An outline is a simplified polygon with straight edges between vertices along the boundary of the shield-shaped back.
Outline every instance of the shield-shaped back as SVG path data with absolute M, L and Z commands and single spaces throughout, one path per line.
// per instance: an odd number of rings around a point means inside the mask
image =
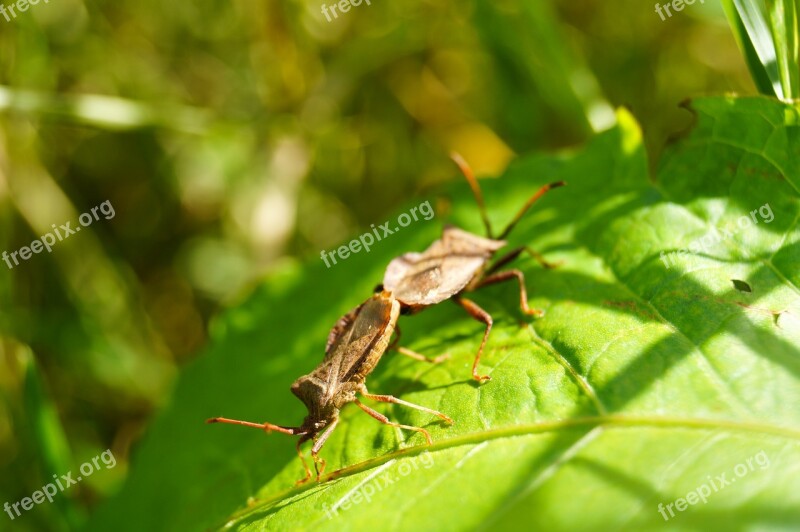
M 482 269 L 495 252 L 506 245 L 505 241 L 484 238 L 449 225 L 444 230 L 442 238 L 432 243 L 430 247 L 422 253 L 407 253 L 391 261 L 386 270 L 383 282 L 384 288 L 392 293 L 397 300 L 407 306 L 427 306 L 436 304 L 449 298 L 463 290 Z

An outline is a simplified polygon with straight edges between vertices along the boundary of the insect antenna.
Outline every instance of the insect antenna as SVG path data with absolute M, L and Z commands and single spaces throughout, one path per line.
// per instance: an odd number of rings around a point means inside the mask
M 461 155 L 455 152 L 451 152 L 451 158 L 459 168 L 462 173 L 468 182 L 479 208 L 482 220 L 485 227 L 488 238 L 493 239 L 491 225 L 487 215 L 484 201 L 480 187 L 470 167 Z
M 262 429 L 262 430 L 279 432 L 284 434 L 293 435 L 298 435 L 305 434 L 307 431 L 299 427 L 286 427 L 275 425 L 268 423 L 256 423 L 225 418 L 218 417 L 209 419 L 205 422 L 210 424 L 215 423 L 223 423 L 232 424 L 255 428 Z
M 532 196 L 528 200 L 525 204 L 497 238 L 499 240 L 503 240 L 512 231 L 515 226 L 531 206 L 546 193 L 551 189 L 560 187 L 566 185 L 566 182 L 562 181 L 551 183 L 543 186 Z

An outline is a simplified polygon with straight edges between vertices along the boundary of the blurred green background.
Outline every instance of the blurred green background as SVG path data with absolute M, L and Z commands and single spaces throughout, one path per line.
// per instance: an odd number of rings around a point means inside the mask
M 318 260 L 321 249 L 330 249 L 411 199 L 459 177 L 447 154 L 459 150 L 481 176 L 499 173 L 517 153 L 577 146 L 613 120 L 612 108 L 627 105 L 643 126 L 652 165 L 670 136 L 686 127 L 692 118 L 678 104 L 691 95 L 756 92 L 717 2 L 697 3 L 663 22 L 649 2 L 626 0 L 457 2 L 448 0 L 371 1 L 328 23 L 318 1 L 255 1 L 162 3 L 149 0 L 50 0 L 0 24 L 0 251 L 12 252 L 105 201 L 112 202 L 116 214 L 11 270 L 0 262 L 0 501 L 19 501 L 50 480 L 109 448 L 118 459 L 117 467 L 96 474 L 13 524 L 23 530 L 58 529 L 76 523 L 124 480 L 131 451 L 157 408 L 168 402 L 174 377 L 204 344 L 209 319 L 287 261 Z

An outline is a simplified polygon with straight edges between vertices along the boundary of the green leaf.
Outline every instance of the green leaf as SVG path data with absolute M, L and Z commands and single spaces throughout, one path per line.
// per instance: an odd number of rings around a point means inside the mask
M 417 529 L 650 530 L 665 526 L 696 530 L 790 529 L 800 522 L 800 233 L 799 109 L 767 98 L 713 98 L 694 101 L 695 128 L 668 150 L 654 179 L 649 178 L 639 129 L 627 112 L 618 112 L 618 124 L 575 153 L 531 156 L 518 160 L 501 179 L 483 182 L 490 219 L 500 227 L 541 183 L 564 179 L 569 186 L 548 194 L 510 235 L 511 245 L 529 244 L 562 266 L 546 271 L 526 257 L 516 264 L 526 275 L 531 305 L 547 310 L 545 317 L 533 321 L 520 314 L 516 285 L 494 285 L 473 294 L 496 321 L 479 369 L 494 379 L 479 387 L 468 376 L 483 328 L 454 305 L 444 304 L 401 320 L 404 345 L 427 355 L 452 354 L 448 361 L 432 367 L 388 352 L 368 381 L 371 392 L 392 394 L 453 416 L 455 426 L 442 426 L 423 413 L 394 405 L 375 405 L 393 420 L 428 428 L 435 443 L 427 449 L 421 436 L 383 426 L 350 404 L 342 411 L 342 422 L 322 451 L 329 474 L 321 484 L 292 485 L 303 474 L 290 437 L 245 428 L 203 424 L 216 415 L 282 424 L 299 424 L 305 411 L 287 388 L 298 375 L 309 372 L 321 360 L 327 332 L 338 317 L 370 295 L 389 259 L 402 252 L 422 249 L 438 235 L 445 216 L 417 223 L 327 270 L 320 260 L 270 276 L 251 296 L 216 320 L 211 347 L 181 375 L 170 406 L 154 422 L 135 456 L 127 486 L 92 517 L 91 530 L 204 530 L 227 526 L 232 530 L 410 530 Z M 451 193 L 453 210 L 447 220 L 479 233 L 482 224 L 464 183 L 455 184 Z M 753 293 L 738 293 L 730 280 L 746 279 Z M 666 524 L 658 506 L 675 514 Z

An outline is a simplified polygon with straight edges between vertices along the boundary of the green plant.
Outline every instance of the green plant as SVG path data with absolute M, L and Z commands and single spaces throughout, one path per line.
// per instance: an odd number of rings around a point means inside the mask
M 728 18 L 735 37 L 744 55 L 752 76 L 759 90 L 763 94 L 776 96 L 784 101 L 800 99 L 800 37 L 798 33 L 798 15 L 800 11 L 800 0 L 722 0 Z
M 321 360 L 326 333 L 338 316 L 368 295 L 389 259 L 401 251 L 420 249 L 440 233 L 439 223 L 422 224 L 330 271 L 316 262 L 275 275 L 213 325 L 211 346 L 181 377 L 171 405 L 158 417 L 134 460 L 135 467 L 123 491 L 92 516 L 90 530 L 200 530 L 229 524 L 230 530 L 475 528 L 592 529 L 652 529 L 665 523 L 659 509 L 756 456 L 766 456 L 769 463 L 670 519 L 670 525 L 684 529 L 790 527 L 800 520 L 798 474 L 800 443 L 800 270 L 800 172 L 797 161 L 800 109 L 760 97 L 699 99 L 691 104 L 698 118 L 692 132 L 669 149 L 651 181 L 639 129 L 627 111 L 618 112 L 618 124 L 575 153 L 521 157 L 502 178 L 484 183 L 491 220 L 500 225 L 514 214 L 520 198 L 545 182 L 564 178 L 570 186 L 544 199 L 517 229 L 512 244 L 528 244 L 565 265 L 547 272 L 530 259 L 519 262 L 529 282 L 531 304 L 548 312 L 544 318 L 530 322 L 520 315 L 514 286 L 488 288 L 474 296 L 497 320 L 482 367 L 494 380 L 480 387 L 465 378 L 482 329 L 456 307 L 442 305 L 401 322 L 409 348 L 435 356 L 449 350 L 453 358 L 435 368 L 388 353 L 368 382 L 374 393 L 390 393 L 452 415 L 456 425 L 444 428 L 422 413 L 382 405 L 377 408 L 399 422 L 428 427 L 435 442 L 429 449 L 420 436 L 393 431 L 350 407 L 323 451 L 331 473 L 323 484 L 292 485 L 302 474 L 291 441 L 282 435 L 205 426 L 204 418 L 222 413 L 239 418 L 296 423 L 305 411 L 288 390 L 291 381 Z M 480 232 L 480 221 L 465 184 L 452 188 L 454 223 Z M 667 262 L 662 259 L 719 229 L 731 233 L 725 239 Z M 746 281 L 752 293 L 738 292 L 732 280 Z M 370 484 L 376 493 L 367 502 L 362 489 Z

